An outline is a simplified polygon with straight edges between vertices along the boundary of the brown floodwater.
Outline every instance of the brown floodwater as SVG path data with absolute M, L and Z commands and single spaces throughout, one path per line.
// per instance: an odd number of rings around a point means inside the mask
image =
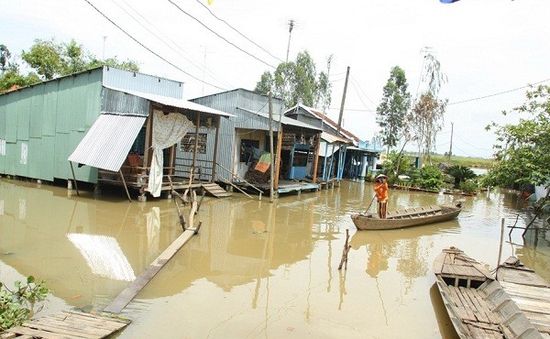
M 345 181 L 339 188 L 284 197 L 272 204 L 237 196 L 219 200 L 206 198 L 198 215 L 203 224 L 200 234 L 187 243 L 122 313 L 133 321 L 117 338 L 442 338 L 454 338 L 454 332 L 434 284 L 432 261 L 444 247 L 457 246 L 473 257 L 495 267 L 499 250 L 500 218 L 507 217 L 507 224 L 514 224 L 517 213 L 528 207 L 511 192 L 482 193 L 476 197 L 461 197 L 390 190 L 389 208 L 448 203 L 458 199 L 465 199 L 465 208 L 458 219 L 444 223 L 400 230 L 357 232 L 349 215 L 366 208 L 373 195 L 372 184 Z M 156 258 L 181 232 L 173 202 L 165 199 L 143 203 L 126 201 L 123 195 L 96 196 L 88 192 L 79 198 L 60 187 L 0 179 L 0 281 L 10 283 L 29 275 L 45 280 L 52 293 L 41 315 L 73 307 L 89 310 L 103 308 Z M 514 254 L 550 281 L 550 234 L 530 232 L 523 241 L 520 229 L 503 245 L 503 259 Z M 347 271 L 338 271 L 347 228 L 350 232 L 351 247 Z M 530 218 L 524 213 L 518 219 L 518 226 L 524 225 Z

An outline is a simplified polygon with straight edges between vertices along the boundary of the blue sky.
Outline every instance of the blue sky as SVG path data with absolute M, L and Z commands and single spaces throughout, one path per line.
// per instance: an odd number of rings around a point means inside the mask
M 333 101 L 329 115 L 336 119 L 343 89 L 345 67 L 350 65 L 352 80 L 348 87 L 344 127 L 364 138 L 370 138 L 377 130 L 374 111 L 380 99 L 391 68 L 397 64 L 405 70 L 412 95 L 417 94 L 422 63 L 421 49 L 426 46 L 432 47 L 450 81 L 442 87 L 441 96 L 449 99 L 450 103 L 507 90 L 550 78 L 550 46 L 547 42 L 550 32 L 546 17 L 550 10 L 550 2 L 546 0 L 463 0 L 453 4 L 443 4 L 436 0 L 390 1 L 386 0 L 338 2 L 334 1 L 288 0 L 215 0 L 209 8 L 274 55 L 284 60 L 287 44 L 289 18 L 296 21 L 291 43 L 290 58 L 306 48 L 316 61 L 319 68 L 325 68 L 326 58 L 332 54 L 331 79 L 333 83 Z M 180 12 L 167 1 L 89 0 L 116 22 L 149 47 L 198 78 L 228 89 L 239 87 L 253 89 L 262 72 L 269 69 L 266 65 L 235 49 Z M 98 56 L 129 58 L 138 61 L 143 72 L 184 81 L 184 95 L 189 98 L 220 91 L 191 78 L 154 56 L 124 35 L 83 1 L 0 0 L 0 43 L 5 44 L 16 54 L 29 47 L 35 38 L 65 41 L 73 38 Z M 449 106 L 445 118 L 445 123 L 436 143 L 438 152 L 448 151 L 451 121 L 454 124 L 453 154 L 490 157 L 494 136 L 483 128 L 492 121 L 503 123 L 517 121 L 516 115 L 504 117 L 499 113 L 523 103 L 524 91 L 515 91 L 505 95 Z M 270 64 L 278 64 L 277 60 L 247 41 L 211 16 L 196 0 L 172 0 L 178 5 L 233 42 Z

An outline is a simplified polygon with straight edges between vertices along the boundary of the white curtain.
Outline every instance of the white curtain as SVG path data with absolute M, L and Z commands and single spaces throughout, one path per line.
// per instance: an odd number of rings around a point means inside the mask
M 152 117 L 153 119 L 152 144 L 153 152 L 147 190 L 151 193 L 153 197 L 160 197 L 163 174 L 163 149 L 170 147 L 175 144 L 185 136 L 188 132 L 194 128 L 194 125 L 184 114 L 174 113 L 165 114 L 161 111 L 155 110 Z

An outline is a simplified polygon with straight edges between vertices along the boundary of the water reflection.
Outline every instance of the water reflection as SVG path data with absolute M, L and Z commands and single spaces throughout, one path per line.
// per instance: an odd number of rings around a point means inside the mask
M 284 197 L 273 203 L 234 197 L 227 199 L 205 199 L 197 218 L 203 223 L 200 234 L 187 243 L 127 308 L 124 314 L 135 321 L 120 337 L 125 338 L 148 337 L 168 338 L 177 337 L 358 337 L 425 338 L 453 337 L 439 302 L 431 290 L 434 280 L 430 265 L 442 248 L 455 245 L 481 261 L 494 265 L 498 252 L 501 217 L 512 218 L 527 206 L 512 193 L 491 192 L 475 197 L 462 198 L 465 208 L 458 219 L 445 223 L 399 230 L 356 232 L 349 215 L 366 208 L 373 195 L 372 184 L 345 181 L 341 187 L 314 193 Z M 0 267 L 7 266 L 11 270 L 0 270 L 1 280 L 14 269 L 22 275 L 32 274 L 46 280 L 56 296 L 72 306 L 100 308 L 113 299 L 135 275 L 139 275 L 181 232 L 173 203 L 168 200 L 157 200 L 144 203 L 130 203 L 118 198 L 67 195 L 66 189 L 44 185 L 39 189 L 32 184 L 0 180 Z M 504 246 L 503 258 L 514 253 L 548 279 L 550 274 L 549 233 L 528 233 L 524 243 L 519 231 Z M 457 199 L 451 196 L 401 191 L 390 191 L 390 209 L 451 203 Z M 352 232 L 348 271 L 337 271 L 343 248 L 346 228 Z M 183 311 L 197 316 L 181 317 Z M 524 225 L 527 219 L 520 219 L 517 225 Z

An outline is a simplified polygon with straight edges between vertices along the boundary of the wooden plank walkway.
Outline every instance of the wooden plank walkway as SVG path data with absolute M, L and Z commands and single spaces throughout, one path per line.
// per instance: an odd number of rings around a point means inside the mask
M 204 183 L 206 184 L 202 184 L 202 187 L 211 195 L 217 198 L 222 198 L 231 196 L 232 194 L 223 189 L 222 187 L 215 183 Z
M 497 277 L 503 288 L 531 322 L 535 325 L 544 338 L 550 338 L 550 284 L 541 277 L 533 270 L 524 266 L 516 257 L 510 257 L 497 269 Z
M 12 328 L 7 331 L 0 334 L 0 339 L 18 339 L 33 338 L 56 339 L 64 338 L 93 339 L 105 338 L 110 335 L 126 327 L 131 322 L 128 320 L 80 312 L 70 311 L 63 311 L 63 312 L 43 317 L 25 322 L 23 325 Z
M 114 299 L 104 310 L 105 312 L 116 313 L 120 313 L 160 270 L 179 250 L 184 245 L 197 233 L 192 229 L 188 229 L 181 235 L 160 254 L 150 265 L 145 271 L 141 274 Z

